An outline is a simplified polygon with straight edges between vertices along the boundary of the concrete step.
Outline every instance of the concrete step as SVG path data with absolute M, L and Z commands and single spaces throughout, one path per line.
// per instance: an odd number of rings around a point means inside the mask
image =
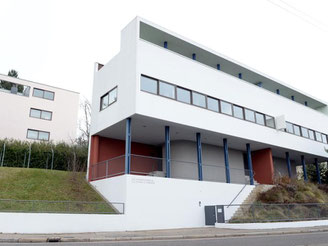
M 256 186 L 244 201 L 242 204 L 243 205 L 250 205 L 254 203 L 256 201 L 259 194 L 267 191 L 273 188 L 275 186 L 273 185 L 266 185 L 258 184 L 260 185 L 256 185 Z M 232 219 L 236 217 L 243 216 L 246 211 L 248 210 L 248 206 L 240 206 L 236 211 L 231 218 Z

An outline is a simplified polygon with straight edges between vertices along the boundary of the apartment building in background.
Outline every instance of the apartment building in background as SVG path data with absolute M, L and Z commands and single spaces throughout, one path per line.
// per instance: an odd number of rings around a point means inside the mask
M 88 178 L 92 185 L 110 201 L 125 203 L 126 229 L 154 229 L 204 226 L 204 205 L 242 203 L 256 184 L 272 184 L 275 177 L 280 176 L 296 177 L 296 167 L 301 165 L 304 171 L 307 165 L 327 161 L 327 140 L 328 128 L 327 103 L 295 88 L 177 34 L 141 18 L 137 17 L 121 32 L 121 51 L 106 64 L 95 63 L 92 105 L 91 137 Z
M 43 84 L 3 75 L 0 74 L 0 105 L 1 103 L 0 112 L 1 117 L 0 124 L 0 139 L 15 139 L 25 141 L 49 141 L 58 142 L 62 141 L 69 142 L 76 138 L 79 103 L 79 93 Z

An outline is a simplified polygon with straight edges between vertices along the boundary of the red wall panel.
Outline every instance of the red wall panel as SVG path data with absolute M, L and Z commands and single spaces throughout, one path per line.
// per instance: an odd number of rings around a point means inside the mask
M 124 173 L 125 169 L 125 141 L 121 140 L 106 138 L 98 136 L 92 136 L 91 141 L 90 152 L 90 156 L 89 179 L 90 180 L 96 177 L 98 178 L 102 178 L 106 176 L 115 176 Z M 162 159 L 156 159 L 161 157 L 161 146 L 155 146 L 132 142 L 131 145 L 131 174 L 135 174 L 146 175 L 150 172 L 160 170 L 162 165 Z M 97 167 L 93 167 L 96 163 Z M 107 165 L 107 160 L 109 160 Z
M 252 152 L 252 159 L 254 174 L 255 172 L 254 178 L 258 183 L 263 184 L 273 184 L 274 175 L 274 171 L 272 153 L 272 151 L 269 147 L 268 149 L 264 149 Z

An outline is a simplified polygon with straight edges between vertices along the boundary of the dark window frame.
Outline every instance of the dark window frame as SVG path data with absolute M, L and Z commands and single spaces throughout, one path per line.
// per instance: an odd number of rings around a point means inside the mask
M 142 74 L 141 73 L 141 77 L 139 78 L 143 77 L 157 81 L 156 82 L 156 93 L 155 93 L 148 91 L 142 89 L 141 86 L 141 78 L 140 81 L 140 90 L 144 92 L 149 93 L 153 95 L 160 95 L 159 92 L 159 79 L 157 79 L 153 77 Z M 163 81 L 161 82 L 168 83 L 164 81 Z M 167 96 L 166 98 L 168 98 Z
M 232 106 L 232 115 L 233 117 L 238 119 L 245 120 L 244 107 L 234 104 Z M 241 108 L 242 112 L 242 118 L 238 117 L 235 116 L 235 111 L 234 107 L 236 107 Z
M 37 119 L 47 120 L 48 121 L 52 121 L 53 116 L 53 112 L 51 111 L 45 110 L 34 108 L 30 108 L 30 110 L 29 117 Z M 48 119 L 42 118 L 42 112 L 52 113 L 51 114 L 51 115 L 50 119 Z M 32 110 L 35 110 L 40 111 L 40 117 L 35 117 L 31 115 Z
M 100 108 L 99 106 L 100 110 L 98 111 L 102 111 L 110 106 L 118 100 L 118 86 L 116 86 L 110 90 L 102 96 L 100 98 Z M 110 103 L 109 102 L 109 96 L 110 92 L 114 91 L 115 89 L 116 91 L 116 97 L 114 101 Z M 105 97 L 108 96 L 108 104 L 107 106 L 103 108 L 102 105 L 102 99 Z
M 50 132 L 39 130 L 28 128 L 27 131 L 26 138 L 28 139 L 41 141 L 50 141 Z M 34 131 L 38 133 L 37 136 L 36 140 L 35 138 L 32 138 L 28 137 L 29 130 L 30 131 Z M 41 139 L 39 138 L 40 132 L 43 133 L 47 133 L 48 135 L 48 139 L 46 140 L 45 139 Z
M 259 125 L 266 126 L 265 115 L 265 114 L 255 111 L 255 119 L 255 123 Z M 256 116 L 259 115 L 263 116 L 263 124 L 260 124 L 258 121 L 257 117 Z
M 256 124 L 258 125 L 260 125 L 256 123 L 256 119 L 255 115 L 256 111 L 248 108 L 244 108 L 244 113 L 245 121 L 251 122 Z M 246 110 L 254 112 L 253 113 L 254 117 L 254 121 L 252 121 L 246 118 Z
M 140 88 L 141 91 L 154 95 L 160 96 L 164 98 L 174 100 L 185 104 L 190 105 L 218 113 L 232 117 L 236 119 L 242 120 L 256 124 L 262 126 L 268 127 L 272 129 L 276 129 L 275 117 L 239 105 L 207 95 L 187 88 L 158 79 L 142 74 L 140 75 L 151 79 L 156 80 L 157 90 L 156 94 L 148 91 L 145 91 Z M 163 95 L 160 95 L 159 90 L 159 84 L 160 82 L 171 85 L 175 88 L 175 98 L 168 97 Z M 205 101 L 206 107 L 198 106 L 193 103 L 193 92 L 201 95 L 205 96 Z M 302 132 L 301 128 L 302 126 L 286 121 L 286 124 L 291 124 L 293 132 L 288 132 L 286 127 L 285 132 L 287 133 L 302 137 Z M 178 100 L 178 89 L 185 90 L 189 92 L 190 99 L 190 103 Z M 223 102 L 231 105 L 231 110 L 232 114 L 227 114 L 223 112 L 222 113 L 221 102 Z M 216 100 L 218 104 L 218 111 L 208 108 L 208 99 Z M 242 108 L 243 112 L 243 118 L 235 117 L 234 110 L 234 106 Z M 264 124 L 258 124 L 256 117 L 256 113 L 263 115 L 264 119 Z M 254 121 L 246 119 L 246 110 L 253 112 L 254 116 Z M 313 131 L 315 138 L 316 138 L 315 134 L 317 131 L 312 130 L 308 128 L 304 127 L 304 128 L 308 129 L 309 137 L 303 137 L 312 140 L 309 131 Z M 295 134 L 294 125 L 298 127 L 300 131 L 300 135 Z M 272 120 L 272 126 L 267 124 L 267 116 Z M 101 98 L 109 94 L 110 90 L 108 93 L 104 94 Z M 326 135 L 328 143 L 328 137 L 325 133 L 317 132 Z M 117 86 L 111 90 L 111 91 L 118 87 Z M 117 101 L 117 96 L 115 101 L 113 103 Z M 111 105 L 110 103 L 106 108 Z M 317 142 L 323 142 L 322 140 Z M 313 140 L 316 141 L 318 140 Z
M 187 105 L 191 105 L 196 106 L 198 105 L 194 105 L 192 99 L 192 90 L 190 90 L 186 88 L 180 86 L 176 86 L 176 101 L 187 104 Z M 179 100 L 178 97 L 178 89 L 181 89 L 189 92 L 189 98 L 190 102 L 189 103 L 184 101 Z
M 219 100 L 220 113 L 226 115 L 234 117 L 233 116 L 233 104 L 227 101 L 223 100 Z M 230 114 L 223 112 L 222 111 L 221 103 L 223 102 L 224 103 L 230 104 L 231 114 Z
M 38 98 L 46 99 L 47 100 L 54 101 L 55 99 L 55 93 L 54 91 L 50 91 L 48 90 L 42 89 L 35 87 L 33 89 L 32 96 Z M 47 98 L 44 96 L 46 91 L 47 92 L 53 93 L 53 98 L 51 99 Z M 34 94 L 35 90 L 43 91 L 42 92 L 42 97 L 36 96 Z

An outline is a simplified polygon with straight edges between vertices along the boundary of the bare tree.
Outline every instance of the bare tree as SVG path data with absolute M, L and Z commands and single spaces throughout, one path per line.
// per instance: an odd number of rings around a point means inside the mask
M 80 120 L 79 125 L 80 135 L 78 141 L 81 143 L 79 144 L 84 144 L 88 145 L 90 134 L 91 115 L 91 105 L 90 101 L 86 98 L 84 98 L 80 105 L 80 107 L 82 111 L 82 116 Z

